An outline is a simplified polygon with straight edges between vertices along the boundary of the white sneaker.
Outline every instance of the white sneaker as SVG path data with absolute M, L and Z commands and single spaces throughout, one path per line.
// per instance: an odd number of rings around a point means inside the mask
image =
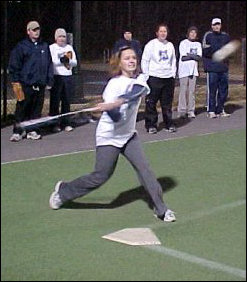
M 27 133 L 27 139 L 36 140 L 41 139 L 41 135 L 39 133 L 38 135 L 36 131 L 32 131 L 32 132 Z
M 176 218 L 174 212 L 172 210 L 168 209 L 165 213 L 163 220 L 163 221 L 168 222 L 172 222 L 176 221 Z
M 15 133 L 10 137 L 10 141 L 15 142 L 20 142 L 18 141 L 22 140 L 22 135 Z
M 207 117 L 212 118 L 217 118 L 217 115 L 213 112 L 208 112 Z
M 195 112 L 189 112 L 188 115 L 189 118 L 195 118 L 196 117 L 194 113 Z
M 221 113 L 216 116 L 221 117 L 230 117 L 230 114 L 225 112 L 223 109 L 222 113 Z
M 168 222 L 172 222 L 176 221 L 176 219 L 175 215 L 173 211 L 169 209 L 168 208 L 164 215 L 160 216 L 156 216 L 158 215 L 154 214 L 155 217 L 161 219 L 163 221 Z
M 52 209 L 59 209 L 62 205 L 63 203 L 59 195 L 59 189 L 62 182 L 63 181 L 60 181 L 56 183 L 54 191 L 51 195 L 49 200 L 49 204 Z
M 71 126 L 66 126 L 64 130 L 67 132 L 73 131 L 73 127 Z
M 156 134 L 157 133 L 157 129 L 155 127 L 151 127 L 148 129 L 148 133 L 152 134 Z

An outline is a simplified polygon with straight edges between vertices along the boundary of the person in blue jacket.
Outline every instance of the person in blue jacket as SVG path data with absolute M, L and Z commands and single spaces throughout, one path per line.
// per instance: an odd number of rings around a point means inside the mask
M 117 53 L 121 48 L 126 46 L 130 47 L 134 49 L 137 55 L 138 62 L 139 64 L 141 59 L 142 53 L 142 48 L 140 42 L 137 40 L 132 38 L 132 32 L 130 28 L 127 28 L 123 30 L 123 38 L 121 38 L 117 41 L 115 43 L 113 49 L 113 53 Z
M 212 60 L 212 56 L 216 51 L 220 49 L 230 41 L 230 37 L 227 33 L 222 31 L 222 22 L 220 18 L 213 18 L 211 24 L 212 30 L 205 33 L 202 44 L 203 50 L 203 59 L 204 69 L 207 74 L 207 110 L 209 118 L 224 117 L 228 117 L 231 115 L 224 111 L 224 105 L 226 101 L 228 94 L 228 79 L 229 65 L 229 61 L 230 60 L 226 59 L 221 62 L 216 62 Z
M 37 127 L 31 128 L 25 131 L 19 126 L 20 122 L 41 117 L 44 101 L 45 89 L 51 87 L 53 83 L 53 64 L 48 43 L 44 42 L 40 39 L 40 24 L 36 21 L 30 21 L 27 25 L 27 38 L 26 38 L 19 42 L 11 52 L 8 67 L 10 79 L 17 102 L 16 101 L 15 119 L 12 136 L 10 137 L 10 141 L 17 142 L 25 137 L 32 140 L 37 140 L 41 138 L 41 136 Z

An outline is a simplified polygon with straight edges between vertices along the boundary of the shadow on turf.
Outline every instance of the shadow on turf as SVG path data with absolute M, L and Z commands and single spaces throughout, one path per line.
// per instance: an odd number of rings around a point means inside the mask
M 147 203 L 150 209 L 153 209 L 153 205 L 151 200 L 149 196 L 142 186 L 139 186 L 135 188 L 121 193 L 120 193 L 117 198 L 115 198 L 112 202 L 108 203 L 83 203 L 75 202 L 71 201 L 63 205 L 64 210 L 65 209 L 110 209 L 117 208 L 130 203 L 141 199 Z M 167 193 L 166 192 L 176 187 L 177 183 L 173 178 L 169 177 L 161 177 L 157 179 L 161 185 L 163 192 Z

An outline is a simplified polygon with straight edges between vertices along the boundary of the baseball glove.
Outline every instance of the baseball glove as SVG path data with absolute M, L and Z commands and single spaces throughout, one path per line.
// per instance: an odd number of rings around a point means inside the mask
M 64 57 L 67 57 L 69 60 L 72 59 L 72 51 L 69 51 L 65 53 Z M 69 62 L 65 62 L 64 64 L 67 69 L 70 69 L 70 66 Z
M 18 82 L 12 82 L 12 88 L 18 102 L 19 101 L 23 101 L 25 98 L 25 97 L 21 84 Z

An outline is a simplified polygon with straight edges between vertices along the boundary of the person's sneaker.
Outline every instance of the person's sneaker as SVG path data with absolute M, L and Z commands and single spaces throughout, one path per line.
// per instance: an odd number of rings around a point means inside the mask
M 207 117 L 212 118 L 217 118 L 217 115 L 213 112 L 208 112 Z
M 172 133 L 173 133 L 177 131 L 175 126 L 169 126 L 171 127 L 167 127 L 166 126 L 165 131 Z
M 225 112 L 223 109 L 222 113 L 221 113 L 216 116 L 221 117 L 230 117 L 230 114 Z
M 73 131 L 73 127 L 71 126 L 66 126 L 64 130 L 67 132 Z
M 155 127 L 151 127 L 148 129 L 148 133 L 152 134 L 156 134 L 157 133 L 157 129 Z
M 10 141 L 15 142 L 20 142 L 18 141 L 22 140 L 22 135 L 15 133 L 11 135 L 13 136 L 10 137 Z
M 196 117 L 194 113 L 195 112 L 189 112 L 188 115 L 189 118 L 195 118 Z
M 178 112 L 177 117 L 178 118 L 182 119 L 186 119 L 187 117 L 186 113 L 182 112 Z
M 41 135 L 39 133 L 38 135 L 36 131 L 32 131 L 28 133 L 27 134 L 27 139 L 36 140 L 41 139 Z
M 50 208 L 55 209 L 59 209 L 62 205 L 63 203 L 59 195 L 59 192 L 60 186 L 62 183 L 62 181 L 58 181 L 55 186 L 54 192 L 51 195 L 49 201 Z
M 176 221 L 176 219 L 175 215 L 173 211 L 169 209 L 168 208 L 164 215 L 160 216 L 158 216 L 155 214 L 153 215 L 157 218 L 158 218 L 163 221 L 168 222 L 172 222 Z
M 61 132 L 61 128 L 58 126 L 54 126 L 52 129 L 53 134 L 54 133 L 58 133 Z

